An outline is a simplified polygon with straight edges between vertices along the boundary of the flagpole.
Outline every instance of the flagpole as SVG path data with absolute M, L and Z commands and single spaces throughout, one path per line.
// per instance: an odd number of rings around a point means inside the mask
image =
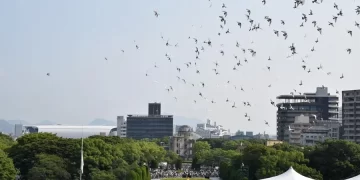
M 82 180 L 83 168 L 84 164 L 83 153 L 83 127 L 82 125 L 82 130 L 81 145 L 81 158 L 80 173 L 80 180 Z

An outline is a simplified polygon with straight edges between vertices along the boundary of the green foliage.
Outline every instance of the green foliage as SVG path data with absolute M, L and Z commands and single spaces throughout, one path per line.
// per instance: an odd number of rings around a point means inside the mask
M 96 170 L 92 172 L 90 176 L 91 178 L 91 180 L 116 180 L 116 178 L 114 174 L 110 172 L 106 171 L 104 171 Z
M 175 166 L 176 169 L 179 170 L 182 168 L 182 161 L 179 157 L 176 161 Z
M 341 179 L 345 179 L 360 174 L 360 145 L 351 142 L 339 140 L 329 140 L 316 146 L 312 151 L 308 151 L 307 155 L 310 160 L 309 166 L 314 168 L 320 171 L 323 175 L 324 179 L 330 180 Z
M 210 155 L 210 144 L 206 141 L 198 141 L 193 145 L 193 149 L 194 155 L 197 159 L 197 163 L 201 164 L 205 162 L 207 157 L 211 156 Z
M 70 174 L 66 169 L 66 165 L 65 161 L 61 158 L 55 155 L 39 154 L 40 155 L 36 155 L 36 161 L 33 167 L 29 170 L 28 174 L 28 178 L 31 179 L 43 180 L 52 179 L 59 179 L 68 180 L 72 179 Z
M 0 133 L 0 150 L 5 150 L 9 148 L 10 147 L 15 144 L 15 142 L 10 136 Z
M 150 179 L 150 175 L 146 167 L 143 171 L 137 164 L 154 160 L 158 161 L 162 161 L 166 155 L 166 151 L 161 147 L 152 142 L 145 142 L 128 139 L 123 139 L 116 137 L 93 136 L 84 140 L 84 168 L 83 179 L 112 179 L 125 180 L 129 176 L 129 172 L 136 171 L 136 176 L 139 180 Z M 77 139 L 68 139 L 57 137 L 56 135 L 47 133 L 35 133 L 26 135 L 18 139 L 16 143 L 8 149 L 9 155 L 15 162 L 15 167 L 19 169 L 23 179 L 40 179 L 56 177 L 55 179 L 79 179 L 80 157 L 80 150 L 81 140 Z M 146 174 L 142 173 L 145 169 Z
M 360 145 L 351 142 L 330 140 L 312 147 L 301 147 L 288 144 L 278 144 L 268 148 L 263 140 L 239 140 L 217 139 L 198 140 L 193 146 L 193 155 L 192 168 L 199 169 L 201 165 L 220 166 L 220 177 L 225 180 L 252 180 L 270 177 L 281 174 L 292 167 L 302 175 L 320 180 L 325 179 L 333 180 L 338 179 L 345 179 L 360 174 Z M 29 134 L 17 139 L 17 143 L 7 136 L 0 134 L 0 179 L 13 179 L 19 173 L 24 180 L 37 179 L 79 179 L 80 161 L 80 150 L 81 140 L 62 138 L 48 133 Z M 167 139 L 150 139 L 136 140 L 116 137 L 92 136 L 84 140 L 84 172 L 81 178 L 92 180 L 108 179 L 113 180 L 150 180 L 149 168 L 145 164 L 153 168 L 158 167 L 159 162 L 167 162 L 180 169 L 183 161 L 175 152 L 166 152 L 161 145 L 168 143 Z
M 8 158 L 6 154 L 3 150 L 0 149 L 0 179 L 15 179 L 15 177 L 17 173 L 17 171 L 14 166 L 12 159 Z

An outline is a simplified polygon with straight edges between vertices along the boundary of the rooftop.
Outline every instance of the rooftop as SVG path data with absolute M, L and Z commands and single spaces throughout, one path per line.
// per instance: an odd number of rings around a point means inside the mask
M 328 88 L 326 87 L 317 87 L 315 93 L 303 93 L 303 95 L 281 95 L 276 98 L 279 99 L 304 99 L 308 98 L 323 97 L 338 97 L 335 95 L 330 95 L 330 93 L 328 93 Z
M 127 117 L 143 118 L 171 118 L 174 116 L 172 115 L 127 115 Z

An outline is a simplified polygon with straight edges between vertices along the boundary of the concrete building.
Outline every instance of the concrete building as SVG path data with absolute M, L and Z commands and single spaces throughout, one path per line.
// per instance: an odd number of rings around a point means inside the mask
M 306 146 L 311 145 L 315 145 L 316 143 L 325 141 L 327 139 L 339 139 L 340 137 L 340 131 L 341 123 L 340 123 L 336 120 L 310 120 L 309 116 L 300 115 L 300 116 L 295 117 L 295 122 L 289 125 L 288 132 L 289 130 L 289 143 L 294 144 Z
M 118 116 L 117 119 L 117 126 L 116 130 L 117 134 L 116 135 L 122 138 L 126 137 L 127 126 L 126 123 L 124 116 Z
M 339 107 L 338 111 L 339 110 L 338 116 L 339 122 L 343 123 L 342 122 L 342 115 L 343 115 L 342 111 L 342 107 Z
M 338 120 L 338 97 L 335 95 L 329 95 L 327 87 L 318 87 L 315 93 L 307 93 L 296 95 L 292 92 L 291 95 L 281 95 L 277 97 L 277 108 L 278 106 L 277 115 L 277 138 L 282 141 L 289 142 L 289 133 L 288 129 L 289 125 L 295 122 L 295 117 L 301 115 L 301 114 L 310 116 L 312 120 L 316 119 L 318 120 L 322 119 L 333 120 Z
M 269 135 L 267 134 L 265 134 L 265 131 L 263 134 L 259 133 L 255 135 L 253 135 L 253 139 L 261 139 L 265 140 L 269 139 Z
M 277 144 L 281 144 L 284 142 L 277 140 L 267 140 L 265 143 L 266 146 L 271 146 L 269 147 L 276 145 Z
M 233 135 L 235 136 L 231 136 L 230 139 L 233 140 L 245 140 L 254 139 L 254 136 L 242 135 Z
M 177 154 L 184 160 L 192 160 L 193 153 L 193 149 L 192 149 L 195 142 L 199 137 L 195 134 L 194 135 L 193 130 L 190 126 L 184 125 L 180 127 L 178 131 L 178 134 L 171 137 L 170 138 L 170 150 L 171 150 Z
M 126 124 L 127 126 L 126 131 L 126 137 L 135 139 L 154 138 L 162 138 L 168 136 L 172 136 L 173 134 L 173 116 L 171 115 L 161 115 L 161 105 L 158 103 L 150 103 L 149 106 L 149 114 L 147 115 L 128 115 Z
M 345 90 L 347 91 L 342 91 L 342 113 L 343 133 L 342 138 L 346 140 L 351 141 L 358 143 L 360 143 L 360 90 Z
M 253 132 L 251 131 L 246 131 L 245 135 L 246 133 L 246 136 L 253 136 Z
M 215 121 L 213 125 L 211 125 L 210 120 L 207 120 L 207 123 L 205 123 L 197 124 L 196 130 L 195 132 L 199 135 L 204 138 L 222 138 L 222 136 L 227 135 L 231 135 L 230 130 L 228 130 L 224 129 L 222 125 L 217 125 Z
M 14 137 L 15 138 L 21 137 L 22 136 L 24 131 L 23 130 L 23 125 L 21 124 L 15 124 Z

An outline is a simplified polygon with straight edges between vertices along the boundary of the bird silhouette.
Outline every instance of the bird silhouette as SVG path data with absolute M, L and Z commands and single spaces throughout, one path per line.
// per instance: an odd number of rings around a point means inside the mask
M 237 24 L 241 29 L 242 23 L 241 22 L 237 22 Z
M 352 50 L 349 48 L 345 50 L 350 54 L 351 54 Z
M 157 18 L 159 15 L 160 14 L 156 11 L 154 11 L 154 14 Z

